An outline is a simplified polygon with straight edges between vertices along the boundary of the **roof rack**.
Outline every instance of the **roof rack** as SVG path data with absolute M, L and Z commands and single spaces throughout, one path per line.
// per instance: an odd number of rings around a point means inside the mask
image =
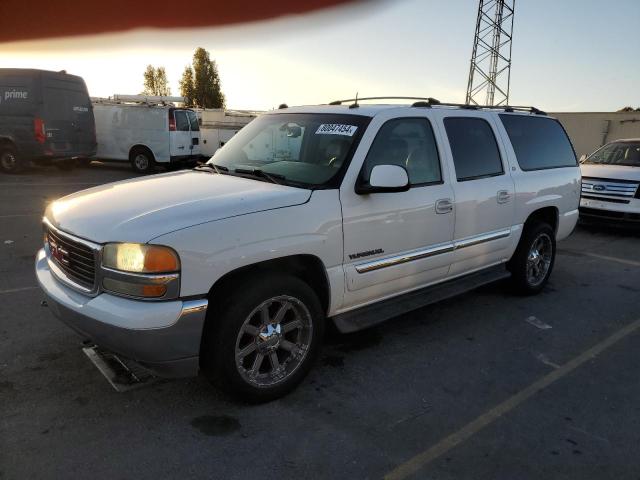
M 546 112 L 532 106 L 513 106 L 509 105 L 487 106 L 470 104 L 466 104 L 442 102 L 432 97 L 387 96 L 381 97 L 367 97 L 339 100 L 332 101 L 328 105 L 339 105 L 350 102 L 356 102 L 350 107 L 358 107 L 358 101 L 375 100 L 417 100 L 410 106 L 418 108 L 429 108 L 433 106 L 442 106 L 457 107 L 462 109 L 477 110 L 502 110 L 506 112 L 522 111 L 538 115 L 546 115 Z
M 329 105 L 340 105 L 344 103 L 353 102 L 372 100 L 419 100 L 431 102 L 433 104 L 437 104 L 440 102 L 438 100 L 431 97 L 421 97 L 399 96 L 382 96 L 380 97 L 361 97 L 349 99 L 337 100 L 330 102 Z

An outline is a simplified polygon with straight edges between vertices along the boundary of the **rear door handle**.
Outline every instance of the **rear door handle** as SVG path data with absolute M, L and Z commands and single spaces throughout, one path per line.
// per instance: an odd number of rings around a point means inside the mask
M 453 209 L 453 202 L 449 199 L 440 199 L 436 201 L 435 205 L 435 209 L 437 214 L 445 214 L 451 212 Z
M 509 202 L 511 198 L 511 194 L 506 190 L 502 190 L 497 192 L 497 203 L 502 204 L 508 203 Z

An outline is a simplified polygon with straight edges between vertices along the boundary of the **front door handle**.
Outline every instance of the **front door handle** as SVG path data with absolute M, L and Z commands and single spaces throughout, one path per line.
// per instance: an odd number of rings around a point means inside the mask
M 453 202 L 449 199 L 440 199 L 436 201 L 435 205 L 435 209 L 437 214 L 445 214 L 451 212 L 453 209 Z
M 502 190 L 497 192 L 497 203 L 502 204 L 508 203 L 509 202 L 511 198 L 511 194 L 506 190 Z

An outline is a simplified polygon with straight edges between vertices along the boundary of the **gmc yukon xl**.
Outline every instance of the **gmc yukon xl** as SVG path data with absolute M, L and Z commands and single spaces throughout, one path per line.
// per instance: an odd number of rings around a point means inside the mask
M 444 298 L 510 276 L 510 282 L 521 294 L 538 294 L 549 279 L 556 255 L 556 242 L 568 236 L 577 224 L 580 195 L 580 172 L 572 146 L 561 124 L 535 108 L 462 106 L 425 99 L 409 105 L 374 105 L 343 100 L 330 105 L 283 108 L 260 116 L 244 128 L 206 163 L 194 169 L 117 182 L 78 192 L 49 204 L 44 217 L 44 246 L 36 258 L 36 275 L 54 314 L 94 344 L 167 377 L 203 373 L 223 387 L 251 401 L 268 401 L 289 392 L 304 378 L 318 353 L 326 323 L 331 320 L 342 333 L 359 330 Z

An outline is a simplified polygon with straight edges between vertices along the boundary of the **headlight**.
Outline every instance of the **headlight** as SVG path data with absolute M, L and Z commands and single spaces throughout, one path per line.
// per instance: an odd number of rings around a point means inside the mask
M 107 245 L 103 248 L 102 257 L 103 274 L 102 285 L 104 289 L 110 292 L 137 298 L 166 299 L 178 298 L 179 292 L 179 278 L 180 262 L 177 253 L 169 247 L 154 245 L 126 243 L 113 243 Z
M 175 272 L 180 269 L 180 265 L 178 255 L 171 248 L 162 246 L 130 243 L 114 243 L 105 245 L 103 252 L 103 266 L 125 272 L 144 273 L 158 273 Z

